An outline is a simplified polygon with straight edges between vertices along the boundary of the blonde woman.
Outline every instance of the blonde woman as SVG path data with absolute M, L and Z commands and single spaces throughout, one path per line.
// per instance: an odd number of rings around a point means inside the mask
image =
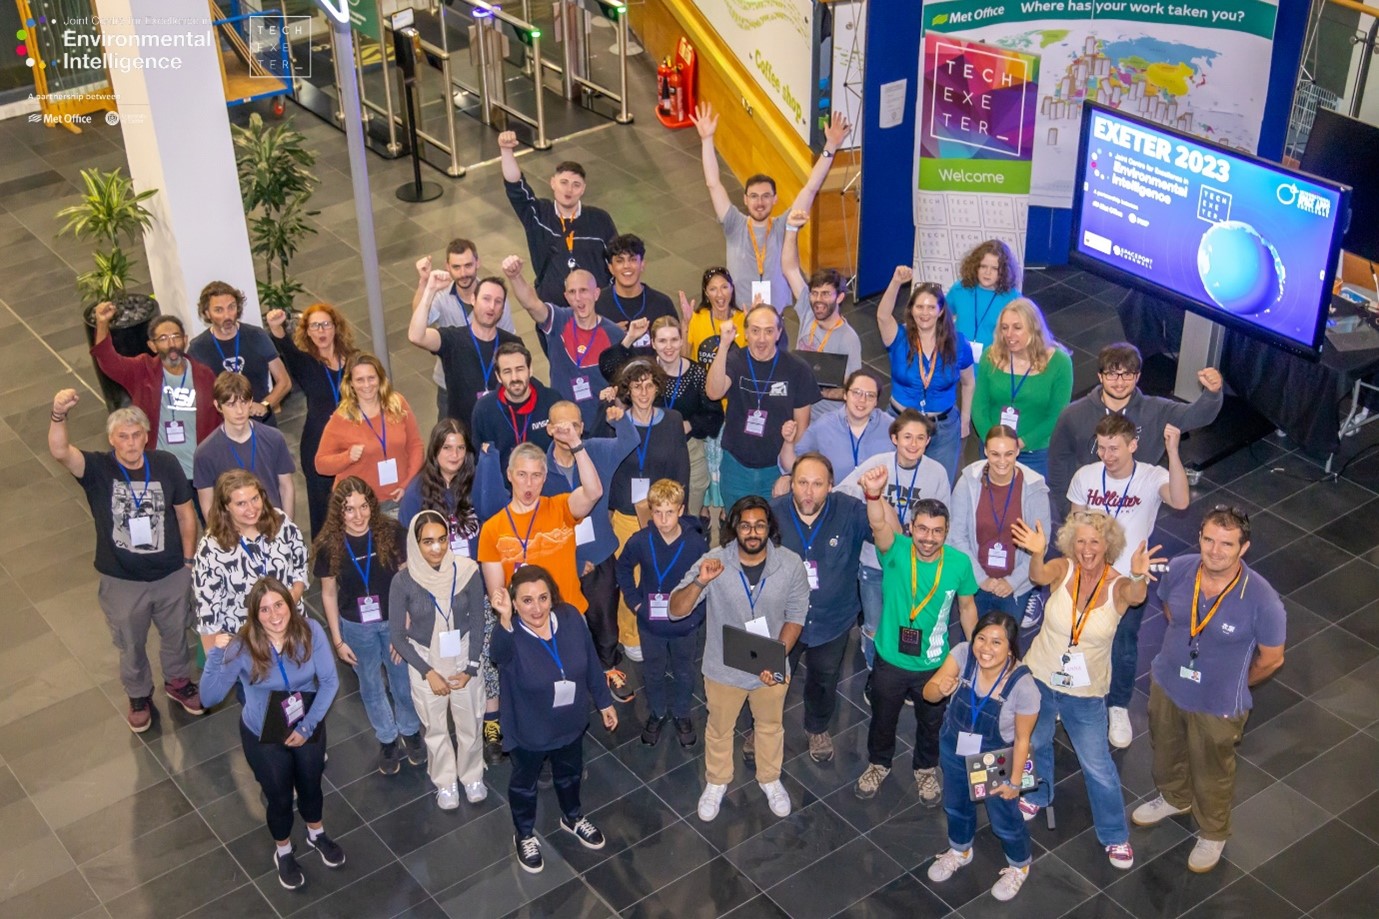
M 971 415 L 974 429 L 985 432 L 999 424 L 1015 430 L 1019 439 L 1020 451 L 1018 461 L 1042 475 L 1047 475 L 1047 449 L 1057 417 L 1070 401 L 1073 381 L 1072 362 L 1065 348 L 1054 340 L 1038 307 L 1030 300 L 1022 298 L 1009 303 L 1000 313 L 994 341 L 983 353 L 976 375 L 976 389 Z

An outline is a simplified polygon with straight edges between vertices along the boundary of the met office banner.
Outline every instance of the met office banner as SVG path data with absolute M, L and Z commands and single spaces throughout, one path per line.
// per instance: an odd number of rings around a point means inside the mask
M 1070 207 L 1083 102 L 1094 101 L 1165 126 L 1249 152 L 1256 152 L 1265 108 L 1278 7 L 1277 0 L 985 0 L 928 0 L 923 6 L 924 28 L 951 36 L 960 36 L 1008 50 L 1036 53 L 1041 59 L 1029 203 L 1059 209 Z
M 929 31 L 923 39 L 916 121 L 915 270 L 917 278 L 948 286 L 958 279 L 963 256 L 979 243 L 992 238 L 1002 239 L 1022 260 L 1028 208 L 1040 62 L 1038 56 Z
M 806 142 L 810 138 L 809 117 L 812 103 L 814 0 L 694 0 L 694 5 L 725 42 L 742 65 Z

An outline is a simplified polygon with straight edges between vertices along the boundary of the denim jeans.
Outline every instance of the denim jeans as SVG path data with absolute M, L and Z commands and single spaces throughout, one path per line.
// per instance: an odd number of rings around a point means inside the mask
M 965 760 L 956 754 L 955 749 L 943 749 L 939 758 L 943 774 L 943 804 L 947 820 L 947 835 L 950 847 L 959 853 L 970 848 L 975 835 L 977 819 L 976 804 L 969 799 Z M 985 805 L 993 834 L 999 839 L 1008 862 L 1011 866 L 1021 867 L 1030 863 L 1032 859 L 1029 833 L 1016 802 L 992 795 L 985 799 Z
M 669 715 L 675 718 L 689 718 L 696 671 L 697 632 L 677 637 L 662 637 L 643 630 L 641 634 L 641 645 L 644 658 L 644 688 L 650 715 L 659 719 Z M 667 673 L 668 669 L 670 685 L 667 692 Z
M 1018 462 L 1037 472 L 1042 476 L 1047 476 L 1048 454 L 1047 448 L 1036 450 L 1024 450 L 1017 456 Z
M 1054 735 L 1057 716 L 1061 715 L 1062 723 L 1072 743 L 1085 779 L 1097 837 L 1103 846 L 1127 843 L 1129 836 L 1125 808 L 1117 766 L 1111 757 L 1107 738 L 1108 718 L 1104 699 L 1076 697 L 1055 691 L 1036 679 L 1041 697 L 1041 707 L 1032 738 L 1033 756 L 1039 786 L 1026 796 L 1030 802 L 1042 807 L 1052 803 L 1054 782 Z
M 1118 625 L 1114 638 L 1111 653 L 1111 679 L 1106 701 L 1107 706 L 1128 707 L 1133 694 L 1138 660 L 1138 638 L 1146 604 L 1127 608 Z
M 956 404 L 945 419 L 936 422 L 936 430 L 925 451 L 925 455 L 940 463 L 947 473 L 950 489 L 958 474 L 962 450 L 961 419 L 959 408 Z
M 758 469 L 744 466 L 728 451 L 724 449 L 720 467 L 720 491 L 725 511 L 729 510 L 736 501 L 748 495 L 758 495 L 769 500 L 774 485 L 782 473 L 775 464 Z
M 979 590 L 975 596 L 975 601 L 979 617 L 993 611 L 1005 612 L 1015 618 L 1018 623 L 1022 619 L 1031 591 L 1020 594 L 1015 594 L 1005 597 L 999 597 L 994 594 L 984 590 Z
M 411 688 L 406 664 L 392 662 L 389 623 L 385 621 L 362 624 L 340 617 L 341 639 L 352 649 L 358 661 L 354 668 L 359 680 L 361 701 L 378 740 L 382 743 L 391 743 L 401 734 L 411 736 L 419 733 L 421 726 L 411 699 Z M 392 689 L 392 706 L 388 700 L 388 689 Z M 387 687 L 382 673 L 386 670 Z
M 880 569 L 861 564 L 859 568 L 859 589 L 863 612 L 863 622 L 861 636 L 861 643 L 868 670 L 874 669 L 875 655 L 874 636 L 881 617 L 883 606 L 882 573 Z

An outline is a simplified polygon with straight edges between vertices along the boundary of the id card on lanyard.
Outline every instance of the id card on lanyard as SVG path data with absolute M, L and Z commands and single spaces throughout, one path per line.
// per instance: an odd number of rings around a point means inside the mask
M 450 612 L 452 607 L 458 575 L 458 565 L 452 562 L 452 587 L 446 604 L 442 605 L 433 593 L 431 597 L 437 614 L 441 617 L 444 627 L 438 634 L 438 651 L 441 658 L 453 659 L 460 658 L 463 653 L 463 636 L 460 630 L 453 628 Z
M 304 701 L 301 692 L 292 690 L 282 658 L 276 649 L 269 646 L 283 681 L 283 688 L 287 694 L 281 703 L 284 713 L 287 726 L 292 728 L 305 717 L 306 711 Z
M 1002 408 L 999 419 L 1000 423 L 1018 432 L 1018 427 L 1020 411 L 1016 406 L 1016 401 L 1019 393 L 1025 384 L 1032 370 L 1032 365 L 1022 374 L 1017 384 L 1013 361 L 1011 358 L 1009 368 L 1011 397 L 1009 404 Z
M 978 697 L 976 690 L 977 674 L 974 662 L 976 657 L 970 657 L 968 665 L 970 671 L 970 680 L 967 687 L 970 716 L 968 731 L 959 730 L 955 754 L 962 756 L 972 755 L 981 753 L 982 735 L 977 729 L 982 710 L 1001 684 L 1010 668 L 1012 662 L 1008 659 L 985 696 Z
M 655 544 L 659 534 L 652 534 L 648 542 L 652 566 L 655 577 L 654 591 L 647 592 L 648 618 L 652 621 L 669 621 L 669 593 L 664 591 L 666 577 L 674 567 L 686 544 L 683 539 L 664 569 L 660 566 L 657 558 Z
M 759 617 L 755 615 L 755 608 L 756 604 L 763 593 L 767 577 L 764 572 L 757 584 L 755 594 L 749 584 L 746 574 L 739 569 L 740 578 L 749 603 L 750 617 L 744 626 L 747 631 L 762 637 L 770 638 L 769 626 L 765 615 Z
M 802 550 L 801 555 L 803 559 L 810 590 L 817 590 L 819 586 L 818 562 L 811 558 L 812 552 L 812 546 L 822 528 L 822 522 L 827 513 L 830 499 L 826 498 L 824 505 L 820 510 L 811 528 L 808 538 L 806 537 L 802 521 L 792 499 L 790 508 L 792 520 L 800 540 Z
M 396 485 L 399 480 L 397 462 L 396 458 L 387 458 L 387 442 L 386 415 L 384 411 L 380 411 L 380 416 L 381 433 L 375 429 L 368 417 L 364 414 L 364 421 L 374 435 L 379 441 L 385 458 L 377 463 L 377 473 L 380 486 Z
M 151 480 L 150 463 L 148 457 L 144 456 L 143 470 L 144 474 L 144 486 L 141 493 L 136 493 L 131 478 L 122 463 L 115 461 L 125 481 L 134 506 L 127 516 L 126 523 L 129 532 L 131 549 L 154 549 L 154 542 L 152 526 L 152 516 L 143 514 L 143 505 L 148 496 Z
M 766 394 L 762 392 L 761 385 L 755 370 L 755 361 L 749 351 L 746 355 L 746 360 L 753 385 L 753 394 L 756 400 L 756 409 L 747 412 L 747 418 L 744 432 L 752 436 L 764 436 L 768 413 L 762 407 L 764 398 Z M 781 351 L 777 350 L 767 375 L 766 382 L 769 387 L 772 383 L 775 371 L 777 367 Z
M 901 625 L 899 629 L 898 651 L 909 656 L 926 657 L 923 630 L 914 625 L 919 614 L 925 609 L 935 596 L 942 578 L 945 557 L 941 548 L 937 567 L 929 592 L 911 610 L 907 625 Z M 917 576 L 918 558 L 917 551 L 912 544 L 911 555 L 911 600 L 918 596 L 918 583 Z
M 357 598 L 357 610 L 361 624 L 382 621 L 381 595 L 371 593 L 371 568 L 374 555 L 371 529 L 367 535 L 365 563 L 362 567 L 346 539 L 346 552 L 360 577 L 363 587 L 363 594 Z

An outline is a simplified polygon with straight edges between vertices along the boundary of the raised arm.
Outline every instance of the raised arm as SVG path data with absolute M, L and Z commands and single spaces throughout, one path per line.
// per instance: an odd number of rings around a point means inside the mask
M 719 166 L 713 140 L 719 118 L 709 102 L 701 102 L 691 116 L 701 139 L 701 154 L 705 183 L 708 189 L 716 218 L 720 223 L 732 205 L 726 190 L 722 185 Z
M 418 294 L 414 299 L 413 308 L 408 327 L 408 340 L 414 345 L 432 353 L 440 352 L 441 338 L 439 331 L 430 327 L 428 323 L 431 304 L 435 296 L 451 282 L 449 275 L 445 270 L 432 270 L 423 284 L 419 285 Z
M 793 301 L 797 301 L 806 288 L 806 279 L 800 265 L 798 237 L 800 229 L 807 223 L 809 215 L 805 210 L 791 210 L 787 216 L 785 237 L 782 250 L 781 263 L 782 272 L 790 287 Z
M 911 282 L 913 278 L 912 268 L 902 265 L 895 268 L 892 278 L 878 303 L 876 320 L 883 344 L 888 349 L 900 330 L 894 314 L 895 307 L 901 287 Z
M 502 261 L 502 270 L 512 286 L 512 290 L 518 301 L 531 317 L 538 327 L 544 327 L 550 315 L 550 309 L 523 274 L 523 263 L 520 256 L 510 255 Z
M 514 183 L 519 182 L 522 178 L 521 170 L 517 162 L 515 153 L 518 143 L 515 132 L 509 131 L 499 133 L 498 142 L 502 175 L 505 181 Z
M 1030 557 L 1029 577 L 1032 583 L 1039 586 L 1045 586 L 1051 584 L 1065 572 L 1068 559 L 1059 558 L 1046 562 L 1044 557 L 1047 546 L 1047 536 L 1042 522 L 1036 521 L 1032 530 L 1024 520 L 1017 520 L 1012 528 L 1012 535 L 1015 545 L 1029 553 Z
M 708 397 L 715 400 L 725 398 L 731 385 L 726 372 L 728 353 L 736 338 L 736 324 L 730 319 L 724 321 L 720 326 L 720 342 L 712 362 L 708 367 L 706 375 L 705 392 Z
M 705 556 L 698 564 L 696 573 L 690 581 L 672 592 L 668 606 L 668 615 L 673 620 L 684 618 L 690 614 L 698 604 L 709 583 L 721 574 L 724 569 L 722 560 Z
M 1168 459 L 1169 481 L 1166 485 L 1161 487 L 1161 496 L 1166 504 L 1177 510 L 1182 510 L 1188 507 L 1191 499 L 1187 474 L 1180 455 L 1181 430 L 1169 423 L 1164 429 L 1164 441 Z
M 570 493 L 569 506 L 571 514 L 581 520 L 591 513 L 603 494 L 603 485 L 597 468 L 572 424 L 565 422 L 549 426 L 552 439 L 569 449 L 573 452 L 580 477 L 580 486 Z
M 859 483 L 863 489 L 868 519 L 872 532 L 874 544 L 878 552 L 883 553 L 889 550 L 894 542 L 896 533 L 886 515 L 886 509 L 890 506 L 882 498 L 888 479 L 888 472 L 885 465 L 878 465 L 869 470 L 859 478 Z
M 791 210 L 809 211 L 833 164 L 834 156 L 849 132 L 851 127 L 845 116 L 834 111 L 829 125 L 825 130 L 825 142 L 823 151 L 815 163 L 808 180 L 791 205 Z
M 72 447 L 69 441 L 66 420 L 68 414 L 81 398 L 75 389 L 63 389 L 54 395 L 48 438 L 50 455 L 74 476 L 80 479 L 85 473 L 85 458 L 81 451 Z

